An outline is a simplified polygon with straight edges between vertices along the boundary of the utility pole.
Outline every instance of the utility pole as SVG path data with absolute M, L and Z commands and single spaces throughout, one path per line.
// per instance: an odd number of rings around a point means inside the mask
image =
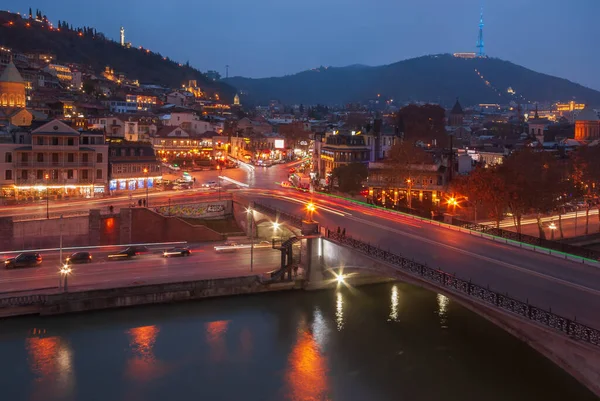
M 59 258 L 61 265 L 63 262 L 63 216 L 61 213 L 60 218 L 60 245 Z
M 46 183 L 46 193 L 47 219 L 49 219 L 49 174 L 47 174 L 45 175 Z
M 253 272 L 253 266 L 254 246 L 254 223 L 253 212 L 251 208 L 250 211 L 250 221 L 251 241 L 251 260 L 250 271 Z

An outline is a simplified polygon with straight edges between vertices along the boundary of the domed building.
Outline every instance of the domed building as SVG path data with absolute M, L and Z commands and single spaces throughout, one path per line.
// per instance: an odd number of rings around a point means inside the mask
M 32 114 L 25 109 L 26 105 L 26 84 L 13 62 L 11 60 L 5 68 L 0 77 L 0 123 L 5 122 L 17 126 L 27 126 L 31 125 L 32 119 Z
M 13 108 L 24 108 L 26 105 L 25 88 L 26 84 L 12 61 L 11 60 L 0 76 L 0 107 L 4 108 L 8 107 Z
M 575 120 L 575 139 L 579 141 L 592 141 L 600 139 L 600 119 L 595 111 L 590 108 L 586 106 L 577 116 Z

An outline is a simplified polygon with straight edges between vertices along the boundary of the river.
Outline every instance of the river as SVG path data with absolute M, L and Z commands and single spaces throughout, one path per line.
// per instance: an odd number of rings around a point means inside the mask
M 195 302 L 50 317 L 27 317 L 0 321 L 0 388 L 2 400 L 153 401 L 192 400 L 295 401 L 461 400 L 512 401 L 597 400 L 592 394 L 567 374 L 527 346 L 483 319 L 443 296 L 401 283 L 394 283 L 334 291 L 304 292 L 300 291 L 204 300 Z

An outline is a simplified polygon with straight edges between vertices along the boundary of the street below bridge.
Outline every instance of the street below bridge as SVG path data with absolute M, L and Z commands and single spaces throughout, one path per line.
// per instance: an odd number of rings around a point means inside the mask
M 316 205 L 315 220 L 332 230 L 345 229 L 347 235 L 436 268 L 483 286 L 488 285 L 493 290 L 530 303 L 541 308 L 549 309 L 558 314 L 584 323 L 594 327 L 600 327 L 600 268 L 571 261 L 471 235 L 399 214 L 316 194 L 287 193 L 283 191 L 272 191 L 262 194 L 255 192 L 252 197 L 258 202 L 269 205 L 292 214 L 306 215 L 306 204 L 311 201 Z M 330 266 L 343 268 L 344 261 L 340 266 Z
M 174 256 L 166 258 L 162 257 L 162 251 L 175 245 L 164 245 L 148 246 L 150 253 L 123 260 L 111 260 L 108 255 L 117 253 L 126 247 L 120 246 L 97 248 L 80 248 L 75 251 L 88 251 L 93 255 L 92 263 L 71 265 L 72 271 L 68 279 L 68 289 L 79 291 L 181 281 L 237 277 L 268 272 L 278 268 L 280 264 L 280 252 L 269 247 L 257 247 L 254 252 L 254 270 L 250 272 L 250 249 L 239 249 L 234 252 L 219 253 L 213 248 L 223 243 L 204 244 L 190 244 L 191 256 L 187 257 Z M 61 263 L 58 250 L 41 252 L 44 262 L 38 267 L 5 270 L 3 262 L 0 271 L 0 297 L 20 295 L 17 292 L 29 292 L 40 290 L 58 289 Z M 0 256 L 0 261 L 16 255 L 7 253 Z M 63 258 L 65 258 L 76 250 L 63 251 Z

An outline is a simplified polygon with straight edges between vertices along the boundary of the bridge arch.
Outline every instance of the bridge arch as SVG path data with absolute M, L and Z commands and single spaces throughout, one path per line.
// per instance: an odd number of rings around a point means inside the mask
M 363 271 L 379 273 L 384 276 L 415 285 L 445 296 L 477 314 L 526 343 L 574 377 L 596 394 L 600 396 L 600 331 L 572 320 L 561 317 L 553 313 L 492 291 L 485 287 L 470 283 L 438 270 L 433 269 L 361 242 L 335 235 L 334 241 L 322 239 L 321 266 L 311 267 L 313 269 L 322 269 L 321 275 L 309 275 L 313 277 L 322 277 L 323 281 L 330 278 L 327 271 Z

